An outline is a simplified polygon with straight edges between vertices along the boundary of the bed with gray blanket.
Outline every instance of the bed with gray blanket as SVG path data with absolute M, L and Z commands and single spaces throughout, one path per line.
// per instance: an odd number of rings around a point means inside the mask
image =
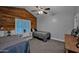
M 46 41 L 49 40 L 51 36 L 49 32 L 41 31 L 37 31 L 33 32 L 33 37 L 38 38 L 44 41 L 44 42 L 48 42 Z

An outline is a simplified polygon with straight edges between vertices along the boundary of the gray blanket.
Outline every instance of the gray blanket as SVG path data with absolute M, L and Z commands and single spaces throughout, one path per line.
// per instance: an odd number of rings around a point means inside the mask
M 49 32 L 41 31 L 35 31 L 34 33 L 33 31 L 33 36 L 39 38 L 43 39 L 43 40 L 47 41 L 47 39 L 51 39 L 48 37 L 50 37 L 50 33 Z

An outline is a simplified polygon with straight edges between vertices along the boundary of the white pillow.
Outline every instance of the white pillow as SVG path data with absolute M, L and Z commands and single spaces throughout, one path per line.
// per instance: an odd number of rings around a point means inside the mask
M 31 36 L 31 33 L 29 32 L 25 32 L 27 33 L 23 33 L 22 37 L 27 37 Z
M 0 31 L 0 37 L 3 37 L 4 35 L 4 31 Z
M 11 30 L 11 35 L 16 35 L 16 34 L 15 30 Z

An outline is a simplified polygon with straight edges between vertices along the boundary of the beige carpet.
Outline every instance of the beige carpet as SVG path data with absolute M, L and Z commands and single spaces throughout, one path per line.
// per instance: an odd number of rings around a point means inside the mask
M 54 40 L 50 40 L 46 42 L 44 42 L 35 38 L 33 38 L 30 42 L 30 52 L 33 53 L 64 53 L 64 44 L 65 43 L 61 42 Z

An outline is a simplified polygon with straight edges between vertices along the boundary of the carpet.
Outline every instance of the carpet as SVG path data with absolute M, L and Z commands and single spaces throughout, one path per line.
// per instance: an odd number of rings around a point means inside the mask
M 64 42 L 62 42 L 51 39 L 46 42 L 44 42 L 38 39 L 34 38 L 31 40 L 30 41 L 30 52 L 33 53 L 64 53 Z

